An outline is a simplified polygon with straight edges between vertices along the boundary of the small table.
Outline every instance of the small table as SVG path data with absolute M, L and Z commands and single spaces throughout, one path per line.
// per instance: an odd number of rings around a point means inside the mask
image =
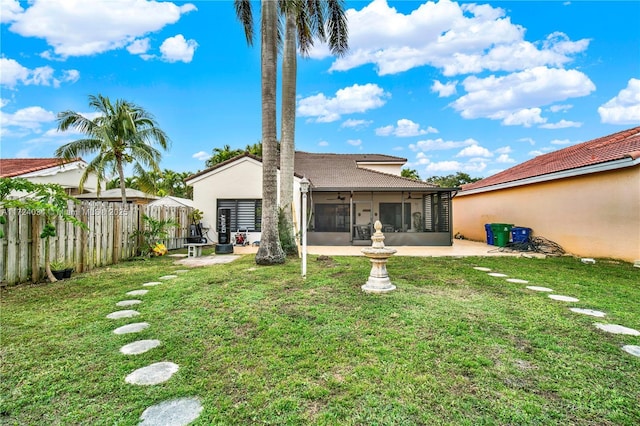
M 198 257 L 202 256 L 202 247 L 206 245 L 208 245 L 204 243 L 187 243 L 186 245 L 188 249 L 187 256 L 188 257 Z

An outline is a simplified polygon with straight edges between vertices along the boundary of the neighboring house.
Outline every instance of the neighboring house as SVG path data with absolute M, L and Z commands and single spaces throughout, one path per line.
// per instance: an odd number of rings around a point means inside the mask
M 11 159 L 0 159 L 0 177 L 13 178 L 24 178 L 34 183 L 53 183 L 61 185 L 66 190 L 69 195 L 75 195 L 80 193 L 78 185 L 87 163 L 80 158 L 68 160 L 64 160 L 57 158 L 15 158 Z M 97 191 L 97 176 L 91 175 L 84 184 L 84 192 L 92 192 Z
M 454 230 L 473 240 L 485 240 L 485 223 L 506 223 L 531 228 L 534 236 L 542 236 L 559 244 L 569 253 L 585 257 L 606 257 L 632 261 L 640 259 L 640 127 L 636 127 L 539 156 L 497 174 L 464 186 L 462 191 L 454 199 Z
M 370 245 L 374 222 L 379 219 L 384 227 L 386 245 L 452 245 L 451 208 L 452 193 L 459 188 L 440 188 L 431 184 L 401 177 L 401 169 L 407 160 L 399 157 L 371 154 L 323 154 L 295 152 L 294 200 L 295 229 L 300 229 L 301 213 L 300 181 L 304 176 L 312 183 L 308 199 L 309 222 L 308 245 Z M 251 233 L 251 240 L 258 240 L 261 227 L 262 183 L 262 164 L 260 158 L 246 153 L 186 178 L 186 183 L 194 188 L 194 206 L 204 212 L 204 221 L 213 225 L 216 240 L 220 224 L 218 219 L 219 209 L 226 209 L 231 213 L 231 230 L 246 229 Z
M 101 191 L 99 195 L 96 193 L 88 193 L 75 196 L 78 200 L 113 202 L 122 202 L 121 189 L 116 187 L 115 189 L 105 190 Z M 138 190 L 126 188 L 125 192 L 127 203 L 142 205 L 146 205 L 152 201 L 161 198 Z
M 193 208 L 194 206 L 193 200 L 189 199 L 171 196 L 165 196 L 163 197 L 148 203 L 148 206 L 181 207 L 188 208 Z

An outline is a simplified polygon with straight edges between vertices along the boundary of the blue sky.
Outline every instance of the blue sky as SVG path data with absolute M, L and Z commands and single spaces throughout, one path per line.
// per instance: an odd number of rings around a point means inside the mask
M 308 58 L 299 60 L 296 149 L 313 152 L 381 153 L 403 157 L 423 178 L 462 171 L 481 178 L 550 151 L 640 125 L 640 1 L 545 1 L 431 2 L 378 0 L 371 2 L 346 2 L 350 34 L 350 53 L 338 60 L 319 43 Z M 161 167 L 181 171 L 200 171 L 213 148 L 228 144 L 234 149 L 258 142 L 261 136 L 259 39 L 249 48 L 230 1 L 155 2 L 140 0 L 37 0 L 29 1 L 1 0 L 0 98 L 1 158 L 50 157 L 57 147 L 82 135 L 56 132 L 56 113 L 67 109 L 89 115 L 88 94 L 127 99 L 149 110 L 172 139 L 172 148 L 163 155 Z

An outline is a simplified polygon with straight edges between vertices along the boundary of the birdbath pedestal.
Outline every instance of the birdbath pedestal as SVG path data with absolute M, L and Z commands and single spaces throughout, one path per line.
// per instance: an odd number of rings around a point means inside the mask
M 388 274 L 386 266 L 389 257 L 390 257 L 398 251 L 394 249 L 384 247 L 384 241 L 385 237 L 381 231 L 382 225 L 380 221 L 376 221 L 374 225 L 375 231 L 371 238 L 373 242 L 371 247 L 362 248 L 361 252 L 370 259 L 372 266 L 369 278 L 366 284 L 361 286 L 363 291 L 371 293 L 385 293 L 396 289 L 396 286 L 391 283 Z

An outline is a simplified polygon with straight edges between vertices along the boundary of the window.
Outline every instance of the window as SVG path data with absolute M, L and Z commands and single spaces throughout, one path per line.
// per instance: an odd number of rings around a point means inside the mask
M 380 220 L 383 225 L 383 232 L 391 232 L 405 230 L 411 227 L 411 203 L 404 203 L 404 223 L 402 219 L 402 203 L 380 203 L 379 207 L 380 213 Z
M 450 215 L 451 197 L 449 192 L 440 192 L 439 193 L 427 194 L 424 198 L 424 207 L 425 215 L 424 219 L 425 229 L 426 232 L 450 232 Z
M 229 209 L 231 214 L 230 221 L 230 229 L 233 233 L 238 229 L 246 229 L 249 231 L 261 231 L 261 214 L 262 204 L 261 199 L 239 199 L 235 200 L 223 199 L 218 199 L 217 202 L 218 209 Z M 218 223 L 217 230 L 220 231 L 220 224 Z
M 349 232 L 349 223 L 350 213 L 348 204 L 316 204 L 314 207 L 315 210 L 314 215 L 314 230 L 317 232 Z

